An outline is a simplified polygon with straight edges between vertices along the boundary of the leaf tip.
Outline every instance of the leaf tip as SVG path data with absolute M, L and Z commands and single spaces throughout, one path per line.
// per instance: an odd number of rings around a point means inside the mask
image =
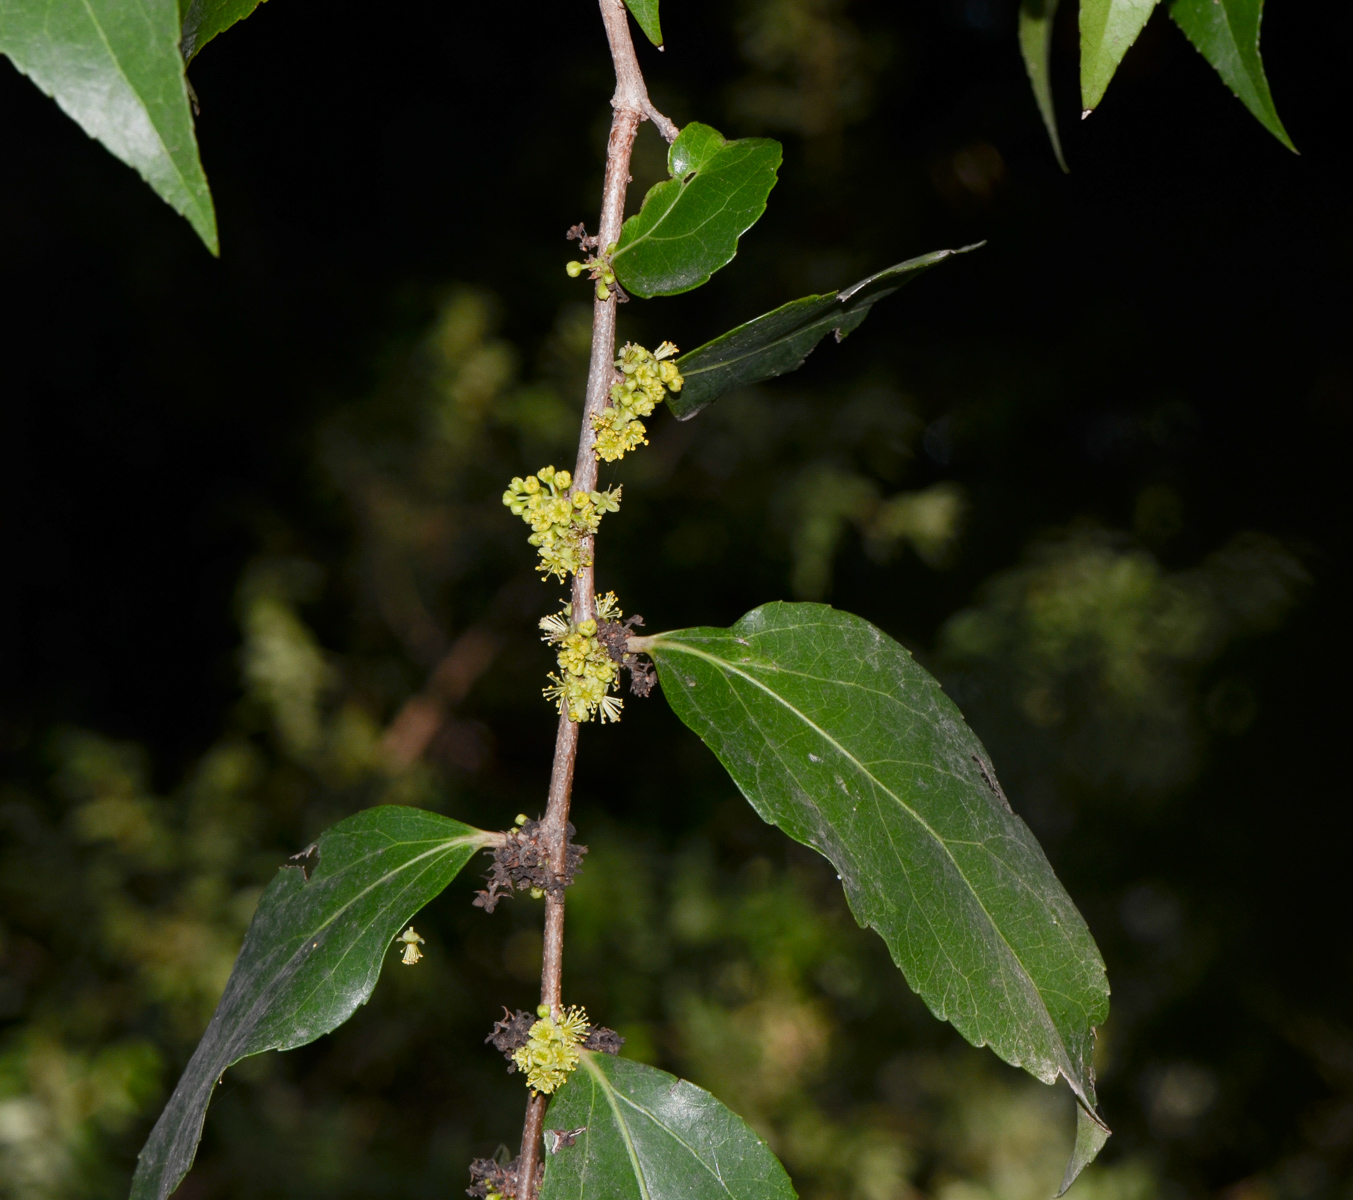
M 1099 1116 L 1087 1107 L 1079 1094 L 1076 1098 L 1077 1128 L 1075 1144 L 1056 1198 L 1060 1198 L 1071 1188 L 1086 1166 L 1093 1162 L 1111 1135 L 1111 1131 Z

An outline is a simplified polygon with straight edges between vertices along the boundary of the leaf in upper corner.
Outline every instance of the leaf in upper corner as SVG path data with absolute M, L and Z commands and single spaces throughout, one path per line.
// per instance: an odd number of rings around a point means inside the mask
M 872 306 L 938 262 L 980 247 L 980 243 L 953 250 L 937 251 L 897 264 L 838 292 L 803 297 L 741 325 L 676 360 L 683 379 L 682 390 L 669 396 L 669 406 L 678 420 L 687 420 L 726 392 L 796 370 L 825 335 L 835 332 L 838 342 L 862 323 Z
M 89 135 L 141 175 L 156 193 L 189 221 L 213 255 L 219 252 L 213 204 L 196 146 L 179 41 L 179 9 L 175 0 L 0 0 L 0 50 Z
M 1063 154 L 1058 131 L 1051 87 L 1050 66 L 1053 24 L 1059 0 L 1022 0 L 1018 25 L 1020 46 L 1025 65 L 1039 110 L 1050 138 L 1057 161 L 1064 173 L 1068 170 Z
M 709 745 L 762 818 L 828 857 L 839 875 L 856 919 L 880 932 L 908 982 L 938 1018 L 950 1021 L 964 1037 L 1049 1084 L 1065 1077 L 1097 1134 L 1082 1125 L 1067 1184 L 1101 1146 L 1108 1130 L 1095 1115 L 1093 1056 L 1095 1028 L 1107 1017 L 1109 992 L 1104 964 L 1089 930 L 1025 823 L 1012 810 L 998 784 L 985 750 L 950 699 L 904 647 L 861 618 L 818 604 L 776 602 L 754 610 L 729 629 L 695 628 L 638 639 L 631 644 L 652 656 L 671 708 Z
M 651 43 L 661 49 L 663 42 L 659 19 L 659 0 L 626 0 L 627 6 L 642 30 Z
M 1289 149 L 1297 152 L 1276 111 L 1260 56 L 1259 45 L 1263 0 L 1174 0 L 1169 13 L 1195 47 L 1217 71 L 1227 85 L 1264 127 Z
M 1159 0 L 1081 0 L 1079 17 L 1081 62 L 1080 66 L 1082 109 L 1087 113 L 1097 107 L 1122 59 L 1142 30 Z
M 625 221 L 611 263 L 620 282 L 629 292 L 645 298 L 684 292 L 700 286 L 735 256 L 739 238 L 764 212 L 782 156 L 780 143 L 770 139 L 754 138 L 726 141 L 714 128 L 694 122 L 684 127 L 669 149 L 668 162 L 671 179 L 651 187 L 639 212 Z
M 547 1154 L 539 1200 L 797 1200 L 786 1171 L 761 1139 L 735 1114 L 706 1091 L 651 1066 L 614 1056 L 583 1051 L 580 1066 L 552 1101 L 545 1118 L 546 1127 L 583 1131 L 574 1143 Z
M 252 14 L 262 0 L 178 0 L 182 19 L 181 40 L 182 55 L 185 62 L 190 62 L 210 40 L 236 23 Z
M 382 806 L 359 813 L 325 831 L 307 856 L 304 867 L 284 866 L 264 891 L 221 999 L 207 1029 L 140 1154 L 130 1200 L 165 1200 L 192 1166 L 211 1094 L 225 1069 L 242 1058 L 271 1049 L 291 1049 L 313 1041 L 345 1022 L 371 995 L 392 941 L 407 920 L 448 885 L 474 854 L 495 837 L 436 814 L 399 806 Z

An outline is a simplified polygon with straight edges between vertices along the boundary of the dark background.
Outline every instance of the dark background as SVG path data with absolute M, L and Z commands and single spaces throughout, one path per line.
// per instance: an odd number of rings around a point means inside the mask
M 843 346 L 825 345 L 798 375 L 722 402 L 687 426 L 657 417 L 650 448 L 605 476 L 627 490 L 601 541 L 599 579 L 657 628 L 726 623 L 768 598 L 822 599 L 870 618 L 917 651 L 956 694 L 1101 944 L 1115 993 L 1101 1061 L 1103 1107 L 1118 1135 L 1078 1189 L 1256 1200 L 1353 1195 L 1353 980 L 1348 889 L 1346 445 L 1353 422 L 1348 286 L 1353 250 L 1342 79 L 1353 20 L 1341 3 L 1271 4 L 1263 30 L 1269 81 L 1300 158 L 1263 132 L 1159 11 L 1090 119 L 1076 119 L 1074 14 L 1060 18 L 1054 71 L 1070 176 L 1057 170 L 1019 62 L 1011 3 L 752 0 L 668 6 L 665 52 L 639 47 L 654 99 L 672 118 L 785 141 L 781 181 L 734 263 L 698 293 L 624 308 L 621 335 L 691 347 L 758 312 L 929 249 L 988 240 L 890 300 Z M 554 717 L 533 695 L 548 665 L 531 627 L 552 602 L 497 497 L 508 476 L 573 457 L 586 291 L 563 274 L 568 225 L 595 217 L 611 80 L 599 16 L 588 6 L 357 6 L 277 0 L 206 48 L 190 70 L 221 231 L 222 259 L 7 64 L 0 68 L 0 275 L 3 279 L 3 602 L 0 649 L 0 1196 L 120 1195 L 139 1145 L 209 1012 L 253 900 L 280 858 L 356 807 L 403 798 L 494 828 L 541 806 Z M 1070 1142 L 1070 1109 L 928 1019 L 871 937 L 854 931 L 826 866 L 762 826 L 658 697 L 584 739 L 575 814 L 593 854 L 574 911 L 569 986 L 642 1057 L 708 1085 L 770 1137 L 805 1196 L 1046 1196 Z M 335 1038 L 231 1073 L 184 1196 L 455 1195 L 469 1157 L 514 1139 L 521 1089 L 478 1044 L 500 1004 L 528 1004 L 538 945 L 530 903 L 486 920 L 462 880 L 429 910 L 430 961 L 393 981 Z M 938 537 L 884 534 L 879 515 L 895 495 L 954 500 Z M 411 750 L 392 733 L 408 700 L 433 699 L 437 731 Z M 660 139 L 642 130 L 630 206 L 662 172 Z

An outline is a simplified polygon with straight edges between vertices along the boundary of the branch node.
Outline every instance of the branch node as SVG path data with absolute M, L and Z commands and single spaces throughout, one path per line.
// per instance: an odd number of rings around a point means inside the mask
M 500 845 L 492 850 L 493 864 L 487 876 L 489 887 L 476 893 L 473 905 L 492 913 L 500 899 L 517 891 L 533 890 L 557 898 L 562 897 L 564 888 L 571 885 L 588 848 L 571 842 L 576 830 L 570 821 L 567 825 L 566 861 L 562 874 L 557 875 L 550 867 L 543 820 L 528 821 L 519 827 L 506 832 Z
M 621 622 L 598 622 L 597 638 L 605 646 L 613 661 L 630 672 L 630 693 L 639 697 L 647 697 L 656 683 L 656 671 L 650 659 L 630 650 L 632 628 L 645 624 L 641 615 L 635 614 Z

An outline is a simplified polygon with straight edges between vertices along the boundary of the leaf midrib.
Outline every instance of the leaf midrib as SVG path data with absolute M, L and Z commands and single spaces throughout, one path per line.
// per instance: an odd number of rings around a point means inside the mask
M 637 1182 L 642 1200 L 652 1200 L 647 1181 L 637 1155 L 629 1128 L 619 1110 L 617 1103 L 617 1095 L 609 1081 L 591 1059 L 590 1052 L 583 1051 L 583 1064 L 602 1089 L 625 1144 L 631 1167 Z
M 303 951 L 306 943 L 330 926 L 351 907 L 375 888 L 427 858 L 461 845 L 478 841 L 483 835 L 463 835 L 442 841 L 436 846 L 406 861 L 370 883 L 299 940 L 296 948 L 252 994 L 252 998 L 245 1011 L 253 1009 L 261 999 L 269 994 L 280 978 Z M 242 1027 L 241 1031 L 257 1029 L 266 1014 L 260 1014 L 253 1021 Z M 368 855 L 342 869 L 351 870 L 373 856 Z M 392 842 L 392 847 L 409 843 Z M 345 958 L 351 947 L 341 956 Z M 342 961 L 341 957 L 335 969 Z M 302 885 L 309 886 L 309 881 Z
M 828 312 L 804 322 L 791 331 L 780 335 L 773 340 L 739 355 L 724 358 L 708 366 L 682 370 L 683 378 L 689 378 L 710 371 L 727 369 L 753 356 L 777 348 L 812 330 L 814 325 L 825 323 L 827 327 L 821 336 L 825 335 L 847 310 L 844 306 L 836 313 Z M 832 299 L 840 300 L 840 292 L 829 294 Z M 819 300 L 824 296 L 812 297 Z
M 308 940 L 337 920 L 345 911 L 377 886 L 427 858 L 445 851 L 450 851 L 465 843 L 477 840 L 474 836 L 462 836 L 443 842 L 438 846 L 411 859 L 388 873 L 353 897 L 351 901 L 335 912 L 332 917 L 304 940 Z M 320 990 L 325 979 L 331 979 L 342 966 L 346 959 L 356 948 L 360 940 L 360 936 L 346 948 L 322 979 L 316 981 L 316 986 L 308 996 L 297 1000 L 298 1006 L 306 1003 Z M 432 868 L 430 863 L 423 873 Z M 394 903 L 393 897 L 386 907 Z M 297 952 L 304 946 L 303 941 Z M 409 843 L 392 843 L 396 845 Z
M 600 1082 L 613 1113 L 631 1152 L 631 1161 L 640 1180 L 641 1189 L 647 1200 L 648 1194 L 626 1125 L 617 1108 L 615 1100 L 619 1100 L 643 1115 L 685 1149 L 717 1182 L 731 1200 L 733 1193 L 720 1174 L 711 1167 L 694 1147 L 687 1142 L 680 1134 L 651 1111 L 628 1096 L 617 1091 L 602 1071 L 596 1066 L 591 1057 L 591 1052 L 587 1052 L 586 1064 L 589 1070 Z
M 613 263 L 645 242 L 679 241 L 693 236 L 730 208 L 730 200 L 745 184 L 741 185 L 726 197 L 721 205 L 694 228 L 679 235 L 659 237 L 657 231 L 683 197 L 686 191 L 702 176 L 708 176 L 720 167 L 708 165 L 689 172 L 686 176 L 665 181 L 678 184 L 679 188 L 675 198 L 662 214 L 656 218 L 648 230 L 636 237 L 633 241 L 618 249 L 612 257 Z M 710 164 L 734 143 L 727 143 L 717 149 L 709 160 Z M 642 215 L 642 209 L 636 216 Z
M 124 82 L 141 104 L 153 131 L 185 194 L 195 209 L 200 209 L 200 205 L 172 152 L 168 148 L 158 124 L 152 115 L 138 88 L 134 85 L 124 69 L 89 1 L 81 1 L 110 59 Z M 144 4 L 139 6 L 144 13 Z
M 694 236 L 730 207 L 727 199 L 695 227 L 677 235 L 659 236 L 658 231 L 684 196 L 686 190 L 696 182 L 703 172 L 696 172 L 689 179 L 668 181 L 678 183 L 679 190 L 674 200 L 661 215 L 657 217 L 647 231 L 639 235 L 631 242 L 617 250 L 612 258 L 613 262 L 648 241 L 657 244 L 667 241 L 681 241 Z
M 657 634 L 652 643 L 655 648 L 664 647 L 702 659 L 739 677 L 764 692 L 833 746 L 866 777 L 872 781 L 940 845 L 995 933 L 1031 984 L 1039 998 L 1043 1014 L 1061 1049 L 1065 1062 L 1063 1073 L 1069 1081 L 1074 1082 L 1070 1057 L 1061 1034 L 1047 1006 L 1042 989 L 990 913 L 945 841 L 922 816 L 877 777 L 857 758 L 838 741 L 785 699 L 750 675 L 717 656 L 674 641 L 669 641 Z

